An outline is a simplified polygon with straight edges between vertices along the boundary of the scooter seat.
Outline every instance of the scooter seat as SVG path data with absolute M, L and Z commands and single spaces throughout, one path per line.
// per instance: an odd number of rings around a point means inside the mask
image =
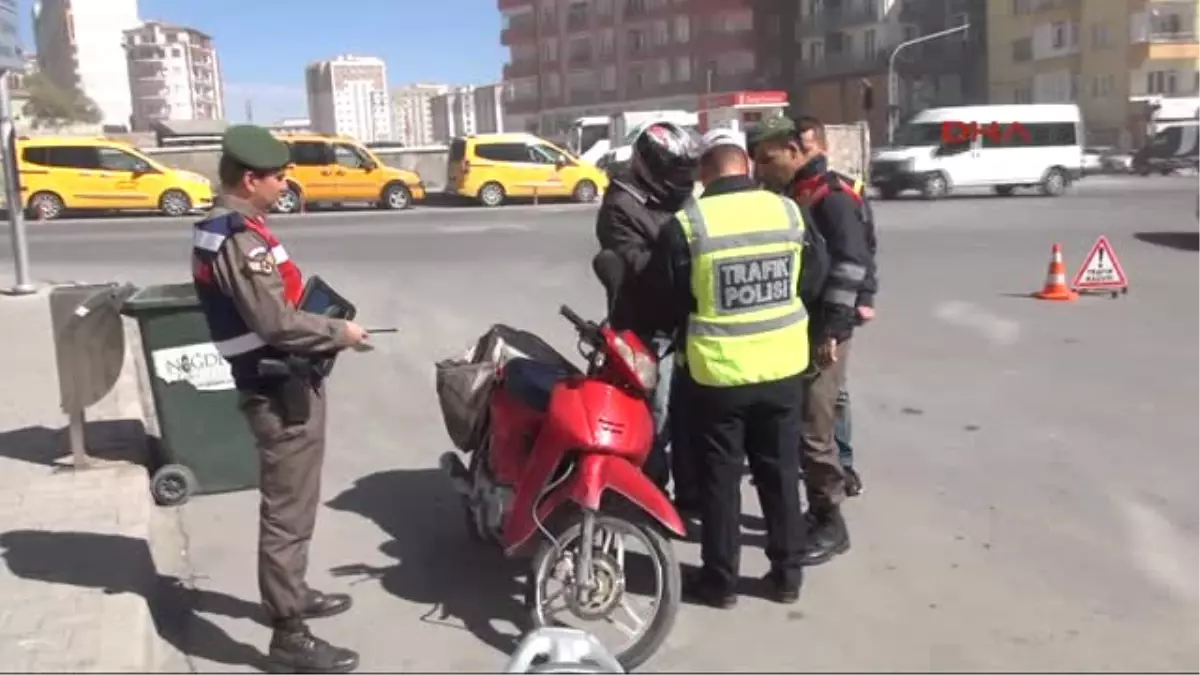
M 543 412 L 548 408 L 552 390 L 555 384 L 569 374 L 561 365 L 551 364 L 530 359 L 516 358 L 507 362 L 504 367 L 504 389 L 530 408 Z

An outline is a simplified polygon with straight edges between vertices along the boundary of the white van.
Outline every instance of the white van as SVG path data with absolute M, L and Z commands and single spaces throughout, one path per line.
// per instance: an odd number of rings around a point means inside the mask
M 1084 131 L 1079 107 L 1073 104 L 1034 104 L 1030 105 L 995 105 L 934 108 L 919 112 L 897 130 L 894 145 L 879 150 L 873 156 L 870 169 L 870 182 L 883 199 L 892 199 L 905 190 L 918 190 L 927 199 L 939 198 L 958 188 L 990 187 L 999 195 L 1009 195 L 1018 187 L 1040 187 L 1043 194 L 1057 196 L 1082 175 Z

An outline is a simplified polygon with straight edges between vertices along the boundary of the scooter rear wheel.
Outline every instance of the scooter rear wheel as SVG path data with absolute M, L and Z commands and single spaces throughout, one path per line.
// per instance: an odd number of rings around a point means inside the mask
M 656 606 L 653 616 L 636 635 L 631 643 L 618 650 L 606 644 L 626 671 L 632 671 L 650 659 L 661 646 L 673 628 L 681 601 L 681 580 L 680 569 L 672 547 L 654 524 L 639 522 L 610 514 L 594 514 L 594 532 L 598 535 L 602 532 L 634 537 L 644 544 L 650 558 L 656 582 Z M 555 573 L 569 559 L 571 583 L 564 583 L 564 595 L 573 592 L 573 561 L 581 551 L 584 511 L 577 511 L 558 528 L 552 528 L 559 545 L 543 539 L 533 559 L 526 599 L 533 629 L 559 624 L 546 612 L 554 597 L 547 598 L 549 581 L 557 581 Z M 593 574 L 620 587 L 613 598 L 592 602 L 586 607 L 568 601 L 566 608 L 577 621 L 593 621 L 610 617 L 621 611 L 621 597 L 628 582 L 626 564 L 614 565 L 614 558 L 599 553 L 593 539 Z M 614 569 L 620 578 L 611 579 Z

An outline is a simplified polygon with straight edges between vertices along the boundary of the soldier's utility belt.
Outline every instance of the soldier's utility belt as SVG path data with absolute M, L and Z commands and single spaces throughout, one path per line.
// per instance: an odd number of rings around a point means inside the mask
M 258 375 L 262 384 L 262 393 L 278 403 L 280 407 L 283 424 L 289 426 L 301 425 L 307 422 L 311 413 L 311 395 L 320 382 L 321 376 L 310 359 L 302 356 L 289 355 L 281 358 L 265 358 L 258 361 Z

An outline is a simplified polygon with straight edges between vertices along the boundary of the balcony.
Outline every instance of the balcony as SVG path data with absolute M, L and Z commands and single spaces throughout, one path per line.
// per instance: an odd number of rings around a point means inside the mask
M 797 34 L 802 37 L 813 37 L 842 30 L 849 27 L 882 21 L 883 16 L 875 2 L 870 1 L 864 4 L 826 6 L 814 13 L 800 18 L 797 28 Z
M 533 98 L 513 99 L 505 103 L 505 111 L 513 113 L 528 113 L 537 112 L 540 108 L 540 101 L 535 97 Z
M 527 59 L 505 64 L 503 71 L 503 79 L 508 80 L 516 79 L 524 77 L 536 76 L 539 72 L 539 62 L 535 59 Z
M 567 60 L 569 66 L 576 67 L 584 67 L 591 66 L 595 60 L 593 53 L 590 51 L 573 52 L 569 54 Z
M 1178 30 L 1157 29 L 1146 26 L 1142 26 L 1131 32 L 1131 43 L 1178 44 L 1195 43 L 1199 40 L 1197 34 L 1193 29 L 1189 28 Z
M 1032 12 L 1039 13 L 1055 11 L 1062 11 L 1071 13 L 1080 11 L 1082 7 L 1082 0 L 1035 0 L 1032 4 Z
M 531 10 L 533 6 L 533 0 L 497 0 L 497 7 L 501 12 L 505 12 L 524 7 L 529 7 Z
M 510 22 L 509 25 L 501 30 L 500 39 L 502 45 L 506 46 L 535 40 L 537 36 L 537 23 L 530 14 L 531 19 Z
M 590 29 L 589 22 L 589 18 L 586 12 L 571 11 L 567 13 L 566 22 L 566 30 L 576 32 Z
M 859 53 L 851 54 L 826 54 L 823 59 L 815 62 L 805 61 L 799 68 L 797 76 L 800 81 L 808 81 L 831 78 L 862 76 L 878 73 L 886 70 L 888 57 L 892 48 L 882 48 L 873 56 L 869 57 Z
M 587 105 L 597 103 L 600 98 L 600 94 L 598 90 L 594 89 L 582 89 L 569 91 L 569 105 Z

